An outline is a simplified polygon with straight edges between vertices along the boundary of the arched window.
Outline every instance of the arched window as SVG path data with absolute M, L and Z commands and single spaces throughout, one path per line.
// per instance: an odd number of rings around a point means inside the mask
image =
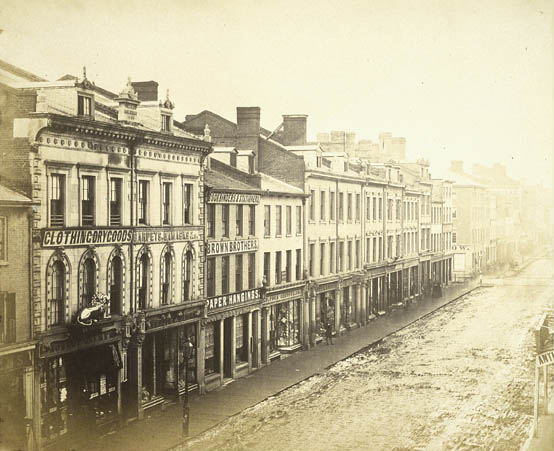
M 110 276 L 110 314 L 114 314 L 121 315 L 122 313 L 122 261 L 119 256 L 115 256 L 111 261 Z
M 149 287 L 150 259 L 148 254 L 144 253 L 140 258 L 139 263 L 139 272 L 138 283 L 139 287 L 138 294 L 138 299 L 139 309 L 144 309 L 148 307 Z
M 192 299 L 192 274 L 193 256 L 190 250 L 186 252 L 183 264 L 184 264 L 183 273 L 183 302 L 188 301 Z
M 82 283 L 81 302 L 80 307 L 84 307 L 91 304 L 92 298 L 95 293 L 96 289 L 96 266 L 94 260 L 91 258 L 86 258 L 83 263 Z
M 62 261 L 57 260 L 52 266 L 50 274 L 50 289 L 48 301 L 48 326 L 51 327 L 62 324 L 64 320 L 65 294 L 65 267 Z
M 169 303 L 171 298 L 171 289 L 172 267 L 172 256 L 170 250 L 166 250 L 165 254 L 163 255 L 161 271 L 162 271 L 161 276 L 162 285 L 161 286 L 161 304 L 164 305 Z

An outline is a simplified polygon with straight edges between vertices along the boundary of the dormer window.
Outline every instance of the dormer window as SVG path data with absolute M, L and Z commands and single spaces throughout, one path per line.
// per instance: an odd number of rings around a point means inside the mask
M 167 131 L 167 132 L 171 131 L 171 115 L 166 114 L 162 114 L 161 117 L 161 130 L 163 131 Z
M 91 96 L 84 95 L 82 94 L 78 94 L 78 115 L 81 116 L 92 116 L 92 108 L 93 104 L 92 102 L 93 100 Z

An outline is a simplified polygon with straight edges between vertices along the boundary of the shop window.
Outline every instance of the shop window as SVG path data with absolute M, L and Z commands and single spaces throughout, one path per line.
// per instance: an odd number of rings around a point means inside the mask
M 219 322 L 211 322 L 206 324 L 205 329 L 205 375 L 213 374 L 214 373 L 219 372 L 219 352 L 217 352 L 219 347 Z
M 110 181 L 110 225 L 115 226 L 121 226 L 121 216 L 122 194 L 122 180 L 118 178 L 111 178 Z
M 90 96 L 83 95 L 79 94 L 78 97 L 78 115 L 81 116 L 88 116 L 88 117 L 92 116 L 93 112 L 93 98 Z
M 206 285 L 207 297 L 211 297 L 215 296 L 215 257 L 211 257 L 206 259 Z
M 192 299 L 192 274 L 193 256 L 191 251 L 187 251 L 185 255 L 184 261 L 183 276 L 183 301 L 188 301 Z
M 192 198 L 193 184 L 184 184 L 183 187 L 183 223 L 187 225 L 193 223 L 192 216 Z
M 282 208 L 280 205 L 276 206 L 276 236 L 281 236 L 282 234 Z
M 282 282 L 282 275 L 281 271 L 282 263 L 282 252 L 278 250 L 275 254 L 275 283 L 278 284 Z
M 292 233 L 292 207 L 290 206 L 286 206 L 286 232 L 287 236 L 290 236 Z
M 148 209 L 149 187 L 149 182 L 144 180 L 139 181 L 139 186 L 138 201 L 139 205 L 138 218 L 138 223 L 144 225 L 148 224 Z
M 53 227 L 62 227 L 65 222 L 65 175 L 59 174 L 53 174 L 51 180 L 51 187 L 50 212 L 50 225 Z
M 254 253 L 249 253 L 248 256 L 248 288 L 251 289 L 255 287 L 255 267 L 256 265 L 255 260 L 256 254 Z
M 229 205 L 223 205 L 221 206 L 222 214 L 222 236 L 225 237 L 229 237 Z
M 8 249 L 7 248 L 7 218 L 5 217 L 1 217 L 0 215 L 0 262 L 7 261 L 8 258 L 7 253 Z
M 94 225 L 95 213 L 95 177 L 91 176 L 84 176 L 82 179 L 82 200 L 81 198 L 82 206 L 82 226 L 90 226 Z
M 276 327 L 277 345 L 280 347 L 289 347 L 300 343 L 300 302 L 297 300 L 292 301 L 276 305 L 275 313 L 276 315 Z
M 138 280 L 139 284 L 139 288 L 138 305 L 140 310 L 148 308 L 149 294 L 149 281 L 150 263 L 150 259 L 147 253 L 145 253 L 140 257 L 139 264 L 139 276 Z
M 163 254 L 161 273 L 161 279 L 162 283 L 161 288 L 161 304 L 164 305 L 169 304 L 171 300 L 171 284 L 173 265 L 171 252 L 167 249 L 164 255 Z
M 122 262 L 120 256 L 116 256 L 111 260 L 110 288 L 110 313 L 113 314 L 121 315 L 122 313 L 121 309 L 122 305 Z
M 255 205 L 250 205 L 249 208 L 249 235 L 254 236 L 255 234 Z
M 302 206 L 296 206 L 296 234 L 299 235 L 302 233 Z
M 276 307 L 277 306 L 273 305 L 269 307 L 269 350 L 270 354 L 275 352 L 278 350 L 277 345 L 277 322 Z
M 43 437 L 47 440 L 53 440 L 67 434 L 67 421 L 68 417 L 67 406 L 67 397 L 68 391 L 65 362 L 62 357 L 47 359 L 47 360 L 40 374 L 41 419 L 42 425 L 41 430 Z
M 243 289 L 243 271 L 242 267 L 243 263 L 243 256 L 239 254 L 235 256 L 235 291 L 242 291 Z
M 91 305 L 92 299 L 96 291 L 96 266 L 94 260 L 91 258 L 86 258 L 83 263 L 82 281 L 81 302 L 80 307 L 83 307 Z
M 14 343 L 16 340 L 16 309 L 15 311 L 16 294 L 14 293 L 0 292 L 0 343 Z
M 65 295 L 65 267 L 62 261 L 56 261 L 52 266 L 50 277 L 50 282 L 51 288 L 48 301 L 48 325 L 51 327 L 62 324 L 64 319 Z
M 297 249 L 296 252 L 296 280 L 302 280 L 302 266 L 301 253 L 301 249 Z
M 235 232 L 236 236 L 240 236 L 239 237 L 243 235 L 243 205 L 237 205 L 236 208 L 236 228 Z
M 225 294 L 229 293 L 229 256 L 223 256 L 221 259 L 221 294 Z
M 207 234 L 209 238 L 215 238 L 215 204 L 208 204 L 207 209 Z
M 168 182 L 164 182 L 162 185 L 162 224 L 166 225 L 170 224 L 171 218 L 171 186 L 172 184 Z
M 248 334 L 248 319 L 247 315 L 240 315 L 235 318 L 236 344 L 236 363 L 247 362 L 248 360 L 248 343 L 249 339 Z

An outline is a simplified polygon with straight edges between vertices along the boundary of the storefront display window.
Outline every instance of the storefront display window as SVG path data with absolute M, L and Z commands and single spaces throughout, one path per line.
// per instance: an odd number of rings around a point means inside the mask
M 279 347 L 285 347 L 292 346 L 299 343 L 300 339 L 300 302 L 297 300 L 283 303 L 276 306 L 276 316 L 277 320 L 276 323 L 277 343 Z
M 352 321 L 352 305 L 350 297 L 350 287 L 345 287 L 343 288 L 342 311 L 342 315 L 341 322 L 344 326 L 349 325 Z
M 270 333 L 269 344 L 269 349 L 270 353 L 276 352 L 278 348 L 277 347 L 277 334 L 276 325 L 277 321 L 276 310 L 276 306 L 270 306 L 269 321 L 269 329 Z
M 335 331 L 335 302 L 334 297 L 332 292 L 329 292 L 320 294 L 321 298 L 320 310 L 321 318 L 322 336 L 324 335 L 325 327 L 327 323 L 331 324 L 332 330 Z
M 219 337 L 216 338 L 216 323 L 212 322 L 205 325 L 205 375 L 213 374 L 219 371 L 218 365 L 219 361 L 218 354 L 216 351 L 216 344 L 219 343 Z
M 188 380 L 189 384 L 197 383 L 196 351 L 197 347 L 195 329 L 196 325 L 189 325 L 178 330 L 179 346 L 179 377 L 178 381 L 179 389 L 183 389 L 185 386 L 185 364 L 184 349 L 183 345 L 186 341 L 188 339 L 192 345 L 192 351 L 188 360 Z
M 54 439 L 67 433 L 67 389 L 66 368 L 62 357 L 56 357 L 46 361 L 44 368 L 41 372 L 40 384 L 41 390 L 41 396 L 42 434 L 47 439 Z
M 240 315 L 235 318 L 236 324 L 236 357 L 235 361 L 238 363 L 248 361 L 247 350 L 248 352 L 248 346 L 247 327 L 247 320 L 244 315 Z

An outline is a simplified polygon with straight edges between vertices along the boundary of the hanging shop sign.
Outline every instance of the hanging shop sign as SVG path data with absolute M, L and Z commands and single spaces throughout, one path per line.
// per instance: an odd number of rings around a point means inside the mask
M 52 229 L 45 229 L 41 231 L 41 239 L 42 247 L 101 245 L 118 244 L 126 244 L 135 243 L 139 244 L 148 243 L 162 243 L 180 241 L 191 241 L 198 240 L 200 236 L 199 229 L 181 228 L 180 227 L 164 228 L 140 228 L 136 229 L 126 228 L 104 228 L 86 229 L 74 228 Z
M 258 239 L 248 239 L 244 240 L 237 240 L 215 241 L 210 241 L 206 243 L 206 256 L 210 256 L 217 255 L 233 253 L 249 252 L 258 250 Z
M 254 301 L 259 299 L 259 289 L 257 288 L 255 289 L 247 290 L 230 294 L 222 295 L 210 298 L 206 300 L 206 303 L 208 311 L 211 311 L 223 308 L 241 304 L 246 303 L 250 301 Z
M 220 192 L 210 192 L 208 198 L 207 203 L 234 204 L 259 204 L 260 200 L 260 195 L 258 194 L 236 193 Z

